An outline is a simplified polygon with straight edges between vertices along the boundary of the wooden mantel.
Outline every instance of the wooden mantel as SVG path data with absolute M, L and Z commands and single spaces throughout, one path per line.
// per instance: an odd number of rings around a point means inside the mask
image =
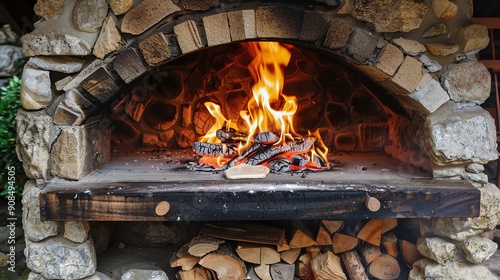
M 191 171 L 185 167 L 185 162 L 168 159 L 163 155 L 155 156 L 146 155 L 139 157 L 118 157 L 109 164 L 78 182 L 55 181 L 46 185 L 41 195 L 41 220 L 62 221 L 78 220 L 93 221 L 188 221 L 277 220 L 348 219 L 381 218 L 470 217 L 479 216 L 480 192 L 467 181 L 460 180 L 432 179 L 427 174 L 385 156 L 362 155 L 363 157 L 348 155 L 335 158 L 339 165 L 329 171 L 305 174 L 270 174 L 264 179 L 240 180 L 226 180 L 223 174 Z M 159 216 L 154 210 L 164 200 L 171 207 L 165 215 Z

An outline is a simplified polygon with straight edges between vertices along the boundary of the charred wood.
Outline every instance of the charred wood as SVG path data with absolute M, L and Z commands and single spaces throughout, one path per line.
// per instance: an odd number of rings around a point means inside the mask
M 193 145 L 193 151 L 197 154 L 203 156 L 211 156 L 216 157 L 220 156 L 229 157 L 237 154 L 237 149 L 236 145 L 221 144 L 201 142 L 194 142 Z

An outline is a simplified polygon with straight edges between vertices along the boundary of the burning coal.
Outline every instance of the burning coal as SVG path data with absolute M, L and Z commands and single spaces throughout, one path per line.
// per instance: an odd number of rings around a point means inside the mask
M 232 122 L 224 116 L 219 105 L 212 102 L 203 103 L 215 119 L 215 123 L 206 134 L 193 144 L 193 149 L 201 158 L 193 169 L 206 171 L 223 170 L 244 163 L 251 165 L 263 165 L 275 172 L 314 170 L 321 170 L 329 165 L 326 157 L 328 150 L 317 132 L 301 135 L 294 130 L 293 119 L 298 107 L 297 97 L 287 95 L 282 92 L 284 85 L 284 69 L 290 61 L 291 54 L 287 47 L 276 42 L 251 42 L 248 47 L 253 59 L 249 66 L 250 71 L 255 82 L 252 88 L 252 96 L 248 102 L 246 110 L 240 111 L 240 122 Z

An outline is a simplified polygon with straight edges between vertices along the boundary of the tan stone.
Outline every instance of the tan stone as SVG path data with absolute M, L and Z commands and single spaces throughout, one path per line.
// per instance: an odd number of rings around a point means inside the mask
M 409 274 L 408 279 L 411 280 L 434 279 L 455 279 L 470 280 L 474 279 L 489 280 L 495 280 L 497 279 L 485 266 L 469 264 L 465 262 L 460 262 L 454 261 L 446 265 L 442 265 L 429 259 L 424 258 L 415 262 Z
M 414 56 L 427 51 L 427 50 L 424 45 L 417 41 L 400 37 L 392 40 L 394 44 L 398 45 L 402 49 L 405 54 L 408 54 Z
M 128 11 L 123 18 L 121 28 L 121 32 L 137 35 L 142 33 L 167 16 L 172 14 L 181 10 L 181 9 L 172 2 L 172 0 L 144 0 L 138 4 Z
M 67 239 L 76 243 L 81 243 L 87 240 L 89 235 L 88 234 L 90 229 L 90 225 L 88 221 L 68 221 L 64 223 L 64 232 L 63 236 Z
M 446 24 L 442 23 L 438 23 L 438 24 L 432 26 L 425 30 L 422 36 L 424 38 L 430 38 L 434 37 L 448 33 L 448 28 Z
M 498 244 L 491 240 L 487 238 L 481 237 L 473 237 L 465 241 L 464 241 L 461 247 L 466 256 L 467 260 L 472 263 L 477 264 L 481 263 L 487 260 L 495 253 L 498 248 Z
M 72 79 L 72 77 L 70 76 L 66 76 L 66 77 L 62 79 L 55 82 L 54 84 L 56 88 L 56 90 L 61 91 Z
M 473 24 L 464 28 L 460 28 L 458 34 L 459 45 L 463 52 L 465 53 L 482 50 L 488 46 L 489 42 L 489 37 L 488 30 L 485 26 L 477 24 Z
M 391 44 L 386 44 L 381 51 L 379 56 L 374 66 L 392 76 L 398 68 L 402 63 L 404 59 L 404 55 L 400 49 Z
M 124 41 L 119 30 L 118 30 L 116 17 L 109 15 L 104 21 L 101 31 L 96 42 L 94 46 L 93 53 L 98 58 L 102 59 L 110 53 L 119 49 L 124 45 Z
M 400 86 L 410 92 L 414 91 L 419 85 L 421 81 L 423 76 L 422 71 L 422 63 L 410 56 L 406 56 L 403 62 L 391 80 Z
M 207 10 L 211 8 L 220 5 L 219 0 L 181 0 L 181 4 L 184 9 L 189 10 L 196 11 L 200 11 Z
M 45 70 L 38 69 L 26 64 L 23 71 L 22 80 L 23 81 L 20 88 L 20 97 L 21 103 L 24 108 L 28 110 L 36 110 L 47 107 L 52 100 L 53 93 L 52 92 L 51 85 L 50 72 Z
M 108 162 L 110 158 L 110 141 L 109 130 L 101 129 L 98 121 L 93 123 L 87 124 L 80 126 L 63 126 L 59 136 L 52 147 L 51 156 L 51 169 L 52 175 L 71 180 L 80 180 L 91 172 Z
M 62 102 L 57 105 L 57 106 L 54 111 L 53 122 L 57 125 L 81 125 L 84 120 L 83 116 L 79 112 L 72 109 L 63 103 Z
M 255 15 L 256 21 L 257 37 L 262 38 L 282 38 L 297 39 L 299 38 L 303 14 L 303 11 L 283 6 L 274 6 L 272 7 L 261 7 L 255 10 Z
M 351 9 L 350 0 L 345 0 L 344 3 L 344 4 L 337 12 L 337 14 L 343 15 L 347 15 L 351 13 Z
M 75 7 L 73 11 L 73 22 L 77 29 L 84 32 L 92 33 L 97 32 L 100 28 L 105 18 L 108 13 L 108 5 L 106 0 L 80 0 L 76 2 Z
M 435 14 L 437 18 L 447 21 L 452 19 L 455 18 L 458 12 L 458 5 L 453 1 L 455 0 L 432 0 L 432 6 L 434 13 Z
M 232 41 L 238 41 L 247 39 L 251 39 L 256 37 L 255 12 L 254 10 L 240 10 L 238 11 L 232 11 L 227 13 L 228 17 L 230 32 L 231 37 Z
M 65 56 L 36 56 L 38 57 L 33 57 L 29 59 L 27 64 L 35 67 L 40 69 L 54 71 L 64 73 L 75 73 L 80 71 L 83 67 L 85 60 L 77 57 Z
M 448 92 L 451 98 L 452 99 L 457 102 L 471 103 L 481 104 L 489 97 L 491 88 L 491 76 L 487 68 L 482 63 L 475 61 L 469 61 L 467 60 L 457 64 L 450 64 L 447 71 L 442 75 L 443 85 Z
M 202 19 L 207 39 L 208 46 L 213 46 L 227 43 L 231 42 L 231 39 L 227 14 L 225 13 L 222 13 L 203 17 Z
M 134 49 L 131 48 L 121 53 L 117 56 L 113 62 L 113 66 L 115 70 L 124 82 L 129 83 L 147 71 L 147 69 L 144 65 L 142 60 L 137 54 Z
M 174 26 L 173 29 L 177 39 L 179 46 L 184 54 L 198 49 L 204 46 L 195 22 L 191 20 L 188 20 Z
M 160 32 L 153 35 L 142 41 L 138 45 L 140 50 L 147 64 L 154 66 L 166 61 L 171 57 L 171 53 L 168 41 L 167 40 L 163 33 Z
M 132 0 L 109 0 L 109 4 L 112 11 L 116 16 L 121 15 L 125 13 L 130 10 L 130 9 L 133 5 L 134 1 Z
M 427 5 L 423 2 L 418 2 L 411 0 L 375 0 L 373 1 L 356 1 L 351 13 L 354 18 L 364 21 L 369 22 L 373 24 L 377 32 L 407 32 L 419 28 L 428 9 Z
M 354 58 L 362 62 L 365 62 L 370 59 L 373 55 L 378 44 L 379 38 L 375 36 L 370 32 L 359 28 L 356 28 L 352 33 L 347 49 L 347 52 Z
M 431 259 L 439 263 L 439 264 L 443 264 L 447 261 L 454 257 L 457 252 L 457 248 L 454 244 L 443 239 L 438 237 L 431 237 L 433 238 L 426 237 L 422 237 L 417 240 L 417 249 L 422 255 Z
M 38 0 L 36 4 L 34 6 L 34 10 L 35 14 L 47 20 L 49 20 L 57 18 L 62 12 L 64 8 L 65 2 L 66 1 L 60 0 Z
M 350 35 L 353 29 L 349 23 L 337 19 L 333 19 L 330 23 L 328 30 L 323 43 L 323 46 L 327 47 L 331 49 L 339 49 L 344 47 L 349 43 Z
M 451 44 L 433 43 L 429 43 L 425 45 L 427 49 L 432 55 L 439 56 L 445 56 L 450 55 L 455 53 L 459 50 L 459 46 L 455 44 L 449 43 Z

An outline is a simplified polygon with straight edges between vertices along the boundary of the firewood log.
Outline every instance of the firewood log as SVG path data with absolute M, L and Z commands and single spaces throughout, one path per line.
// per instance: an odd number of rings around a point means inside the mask
M 315 245 L 315 241 L 312 232 L 304 225 L 298 222 L 296 222 L 291 225 L 291 237 L 289 240 L 289 246 L 292 248 L 304 248 L 308 247 L 313 246 Z
M 329 232 L 322 226 L 320 226 L 318 232 L 317 236 L 315 241 L 316 245 L 320 246 L 327 245 L 332 245 L 332 237 L 331 237 Z
M 342 229 L 344 222 L 345 221 L 339 220 L 322 220 L 322 223 L 327 230 L 328 230 L 330 234 L 333 234 L 338 231 Z
M 229 245 L 225 244 L 221 244 L 218 249 L 214 252 L 208 254 L 201 258 L 199 262 L 200 265 L 208 269 L 215 271 L 219 280 L 239 280 L 243 279 L 246 274 L 246 268 L 244 262 L 237 256 Z
M 383 234 L 397 227 L 398 223 L 398 222 L 397 218 L 385 218 L 387 219 L 382 219 L 383 223 L 382 222 L 382 227 L 381 234 Z
M 409 268 L 412 268 L 414 263 L 418 260 L 424 258 L 417 249 L 417 248 L 416 244 L 410 242 L 405 240 L 400 240 L 399 245 L 401 250 L 402 256 L 405 262 Z
M 294 264 L 276 263 L 278 264 L 273 264 L 270 266 L 270 270 L 271 278 L 274 280 L 289 280 L 294 279 L 295 270 L 295 266 Z
M 307 253 L 310 254 L 311 258 L 314 258 L 321 253 L 321 247 L 315 246 L 310 246 L 312 247 L 307 247 L 306 250 Z
M 258 265 L 254 266 L 254 270 L 258 277 L 263 280 L 273 280 L 271 277 L 270 270 L 270 266 L 266 264 L 260 264 L 262 265 Z
M 280 256 L 282 260 L 289 264 L 294 264 L 298 258 L 300 254 L 301 250 L 300 248 L 293 248 L 288 250 L 287 250 L 280 253 Z
M 374 260 L 382 255 L 382 251 L 381 251 L 380 247 L 374 245 L 369 243 L 363 243 L 358 247 L 360 252 L 360 256 L 361 256 L 365 264 L 369 264 Z
M 283 243 L 284 244 L 278 245 L 277 246 L 277 252 L 282 253 L 280 252 L 286 251 L 291 249 L 286 240 L 286 238 Z
M 183 245 L 172 257 L 170 261 L 170 266 L 173 267 L 181 267 L 182 270 L 190 270 L 197 264 L 200 259 L 200 257 L 193 256 L 188 252 L 189 244 L 188 242 L 187 244 Z
M 312 274 L 311 263 L 311 257 L 308 253 L 300 255 L 300 256 L 298 260 L 297 267 L 297 273 L 299 277 L 303 278 L 310 274 Z
M 383 280 L 393 280 L 398 278 L 401 272 L 401 269 L 397 260 L 393 257 L 387 254 L 384 254 L 371 262 L 367 268 L 368 274 L 378 279 Z
M 200 230 L 200 234 L 214 237 L 225 240 L 239 241 L 252 243 L 282 246 L 285 240 L 285 231 L 284 227 L 275 226 L 271 226 L 249 222 L 236 223 L 224 223 L 212 224 L 206 223 Z
M 382 235 L 381 243 L 381 246 L 385 251 L 388 254 L 396 258 L 397 258 L 399 254 L 398 249 L 398 241 L 396 235 L 392 232 L 388 232 Z
M 220 239 L 211 237 L 205 235 L 201 235 L 192 239 L 192 240 L 189 245 L 188 251 L 192 256 L 201 257 L 205 255 L 210 252 L 217 250 L 220 244 L 224 243 L 224 241 Z
M 236 252 L 241 259 L 250 263 L 257 264 L 272 264 L 280 262 L 280 255 L 275 249 L 271 247 L 258 244 L 246 243 L 240 242 L 237 247 Z
M 357 239 L 358 238 L 371 244 L 378 246 L 380 246 L 381 237 L 383 221 L 382 219 L 373 219 L 369 221 L 361 228 L 361 229 L 357 235 Z
M 333 250 L 335 254 L 351 250 L 357 247 L 359 240 L 355 237 L 337 232 L 337 233 L 334 234 L 333 239 Z
M 359 256 L 355 250 L 351 250 L 351 251 L 344 252 L 341 254 L 342 260 L 346 269 L 348 275 L 350 280 L 368 280 L 368 275 L 367 277 L 365 269 L 364 267 Z
M 348 280 L 342 268 L 340 258 L 329 251 L 325 253 L 317 255 L 316 257 L 312 259 L 311 264 L 311 268 L 316 280 Z
M 181 270 L 177 272 L 176 276 L 178 280 L 214 280 L 216 279 L 212 277 L 212 275 L 210 271 L 202 267 L 198 267 L 188 270 Z

